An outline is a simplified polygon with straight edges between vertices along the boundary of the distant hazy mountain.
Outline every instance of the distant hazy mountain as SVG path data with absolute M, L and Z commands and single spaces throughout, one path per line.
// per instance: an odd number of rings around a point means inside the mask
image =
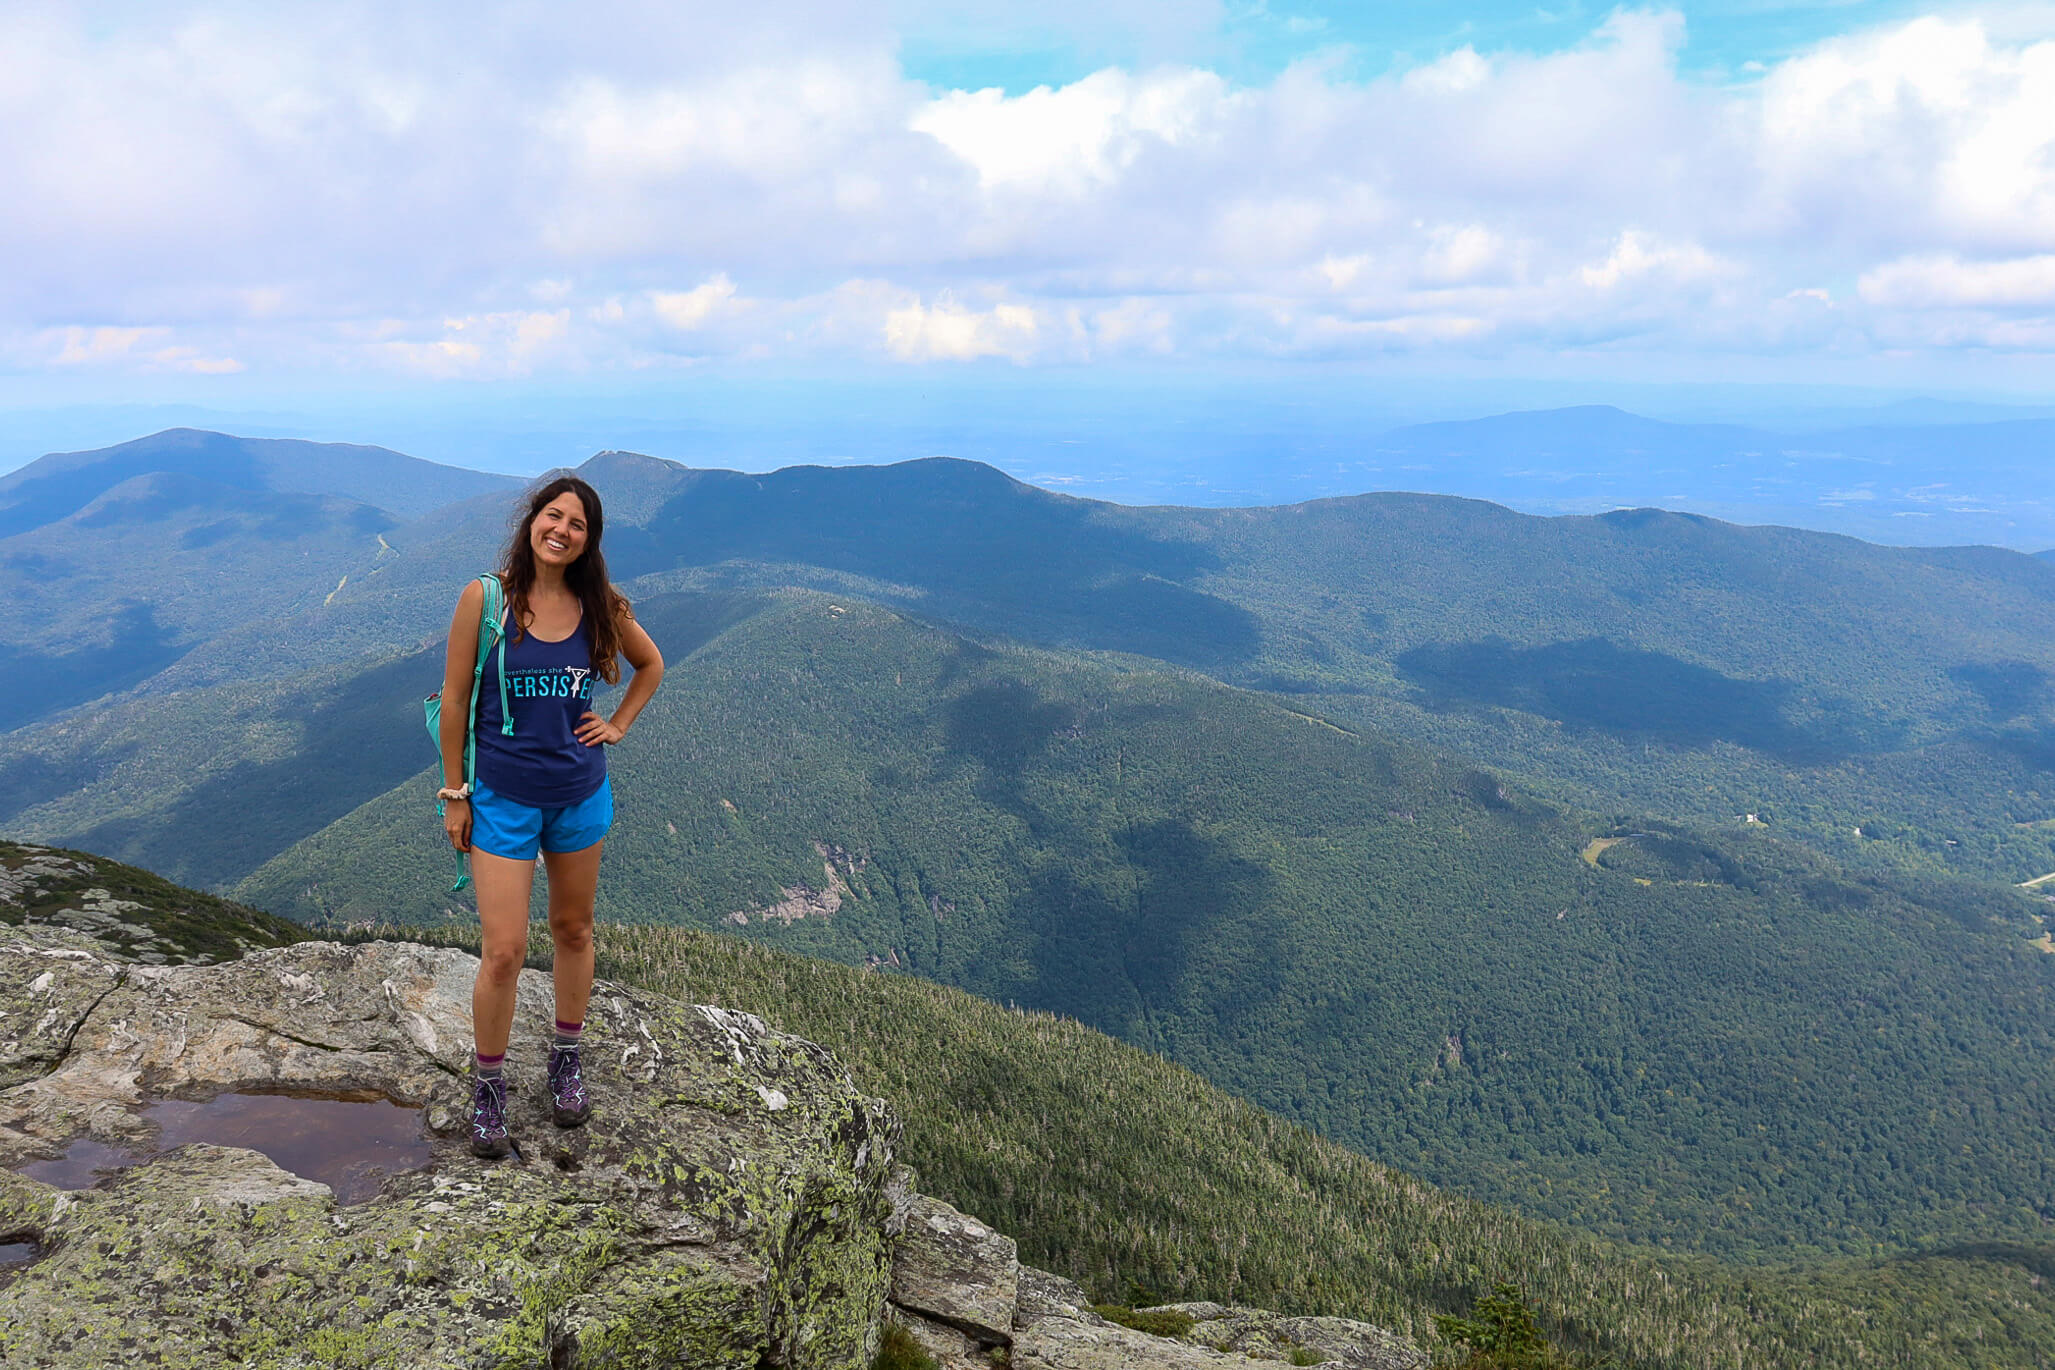
M 513 478 L 435 464 L 377 447 L 277 439 L 249 439 L 191 429 L 173 429 L 97 451 L 50 454 L 0 478 L 0 512 L 11 535 L 75 513 L 111 488 L 135 477 L 159 473 L 187 477 L 238 491 L 337 496 L 384 510 L 399 522 L 468 496 L 517 487 Z
M 2055 503 L 2044 476 L 2055 449 L 2055 420 L 2046 417 L 1984 422 L 1903 422 L 1790 433 L 1727 425 L 1666 423 L 1603 406 L 1525 412 L 1397 429 L 1376 439 L 1357 467 L 1363 488 L 1427 489 L 1486 498 L 1536 512 L 1596 512 L 1618 505 L 1664 505 L 1751 523 L 1779 523 L 1844 532 L 1892 544 L 1988 543 L 2022 549 L 2055 541 Z

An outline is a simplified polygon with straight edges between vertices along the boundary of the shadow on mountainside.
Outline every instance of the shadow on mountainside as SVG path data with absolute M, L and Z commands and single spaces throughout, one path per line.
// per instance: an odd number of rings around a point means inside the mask
M 1723 740 L 1800 764 L 1822 762 L 1890 745 L 1893 740 L 1833 715 L 1794 723 L 1789 713 L 1798 702 L 1796 687 L 1789 682 L 1740 679 L 1657 652 L 1622 646 L 1597 638 L 1520 648 L 1496 638 L 1479 641 L 1416 647 L 1397 656 L 1399 676 L 1421 692 L 1425 706 L 1440 712 L 1495 707 L 1529 712 L 1579 730 L 1700 748 Z
M 1034 874 L 1003 911 L 1004 935 L 982 964 L 969 967 L 961 985 L 988 998 L 1067 1016 L 1150 1050 L 1176 1054 L 1189 998 L 1203 994 L 1206 1024 L 1231 1023 L 1273 998 L 1280 972 L 1278 934 L 1258 917 L 1272 878 L 1267 870 L 1238 856 L 1179 817 L 1135 825 L 1113 836 L 1118 856 L 1114 865 L 1083 869 L 1053 865 Z
M 1217 667 L 1248 660 L 1260 645 L 1257 621 L 1248 611 L 1182 583 L 1218 564 L 1214 552 L 1191 543 L 1160 541 L 1119 523 L 1119 513 L 1035 489 L 975 463 L 933 458 L 879 469 L 793 468 L 760 476 L 711 472 L 663 506 L 645 527 L 608 530 L 610 564 L 620 578 L 666 569 L 745 561 L 808 564 L 916 590 L 920 608 L 1033 639 L 1139 653 L 1192 665 Z
M 440 642 L 348 677 L 326 677 L 334 692 L 309 699 L 295 750 L 271 760 L 242 760 L 178 795 L 170 804 L 142 815 L 119 817 L 65 838 L 67 843 L 156 871 L 183 883 L 215 888 L 234 882 L 288 847 L 433 763 L 433 751 L 423 728 L 420 700 L 439 683 L 444 647 Z
M 2055 773 L 2055 728 L 2043 727 L 2030 729 L 2008 729 L 1994 733 L 1970 736 L 1970 741 L 1984 751 L 2004 761 L 2023 766 L 2034 771 Z
M 982 769 L 975 788 L 980 799 L 1034 822 L 1040 817 L 1022 791 L 1025 768 L 1046 753 L 1053 738 L 1077 725 L 1078 709 L 1068 702 L 1044 699 L 1031 685 L 1021 681 L 997 681 L 975 685 L 946 702 L 942 739 L 947 754 L 977 761 Z
M 1973 691 L 1981 698 L 1994 721 L 2003 722 L 2023 715 L 2036 714 L 2055 698 L 2055 679 L 2044 669 L 2023 660 L 1991 663 L 1965 663 L 1949 669 L 1949 677 Z
M 975 684 L 947 702 L 942 735 L 947 755 L 977 764 L 979 798 L 1020 818 L 1047 843 L 1066 830 L 1097 857 L 1036 870 L 1013 896 L 1004 913 L 1003 952 L 970 969 L 963 982 L 976 992 L 1069 1016 L 1153 1049 L 1169 1049 L 1164 1020 L 1204 983 L 1210 1021 L 1232 1021 L 1247 1007 L 1267 1001 L 1279 970 L 1278 932 L 1257 919 L 1273 877 L 1261 864 L 1243 858 L 1181 816 L 1138 817 L 1108 832 L 1092 817 L 1064 812 L 1060 779 L 1043 804 L 1028 794 L 1027 778 L 1045 761 L 1055 740 L 1090 726 L 1085 711 L 1070 701 L 1047 698 L 1027 681 L 1005 680 Z M 1181 711 L 1147 704 L 1114 712 L 1163 723 Z
M 24 646 L 0 644 L 0 672 L 18 685 L 0 703 L 0 733 L 20 728 L 59 711 L 134 686 L 178 660 L 192 645 L 175 643 L 172 633 L 157 622 L 152 606 L 132 602 L 115 613 L 109 623 L 110 642 L 75 647 L 63 653 L 39 653 Z M 0 816 L 26 808 L 10 785 L 0 801 Z
M 633 604 L 635 616 L 665 656 L 667 666 L 676 664 L 731 628 L 755 615 L 774 601 L 770 595 L 749 591 L 718 590 L 678 592 L 655 595 Z

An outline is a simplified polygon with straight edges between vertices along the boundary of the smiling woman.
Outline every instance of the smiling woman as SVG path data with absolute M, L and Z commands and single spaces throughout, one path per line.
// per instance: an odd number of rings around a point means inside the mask
M 450 709 L 441 714 L 444 822 L 452 846 L 471 855 L 481 922 L 481 963 L 472 995 L 477 1065 L 470 1139 L 475 1155 L 503 1157 L 512 1147 L 503 1073 L 538 852 L 549 876 L 549 922 L 555 949 L 556 1032 L 548 1072 L 553 1120 L 559 1128 L 582 1125 L 590 1114 L 579 1051 L 593 972 L 592 922 L 598 871 L 614 809 L 603 747 L 620 741 L 662 681 L 663 657 L 609 581 L 601 546 L 605 515 L 597 492 L 582 479 L 564 475 L 532 492 L 491 587 L 483 576 L 463 590 L 452 621 L 442 699 L 471 698 L 469 714 Z M 634 668 L 634 678 L 611 717 L 590 708 L 595 681 L 618 682 L 621 656 Z M 475 767 L 466 766 L 469 746 L 475 746 Z M 481 636 L 494 651 L 480 657 Z M 488 603 L 501 617 L 487 622 Z

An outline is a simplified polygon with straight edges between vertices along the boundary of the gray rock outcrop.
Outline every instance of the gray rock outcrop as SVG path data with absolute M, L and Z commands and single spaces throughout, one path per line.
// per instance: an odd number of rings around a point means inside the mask
M 33 1240 L 40 1255 L 0 1286 L 0 1364 L 88 1368 L 147 1361 L 168 1366 L 719 1366 L 862 1367 L 874 1352 L 887 1289 L 895 1121 L 881 1102 L 863 1097 L 827 1052 L 736 1012 L 682 1005 L 602 981 L 587 1020 L 595 1124 L 568 1134 L 553 1129 L 539 1078 L 553 1007 L 546 977 L 523 972 L 510 1068 L 520 1073 L 511 1108 L 520 1155 L 496 1164 L 470 1158 L 455 1122 L 464 1116 L 473 957 L 406 944 L 298 944 L 215 966 L 122 965 L 61 930 L 29 927 L 0 939 L 0 1242 Z M 231 1091 L 384 1098 L 419 1107 L 446 1131 L 430 1138 L 428 1164 L 388 1176 L 370 1201 L 341 1207 L 330 1187 L 286 1173 L 257 1149 L 194 1144 L 132 1164 L 98 1187 L 59 1190 L 13 1169 L 55 1157 L 82 1138 L 147 1154 L 152 1140 L 143 1103 Z
M 1351 1370 L 1421 1370 L 1429 1359 L 1408 1339 L 1372 1325 L 1337 1317 L 1284 1315 L 1205 1301 L 1164 1305 L 1162 1309 L 1186 1313 L 1196 1323 L 1187 1337 L 1206 1345 L 1258 1359 L 1290 1359 L 1294 1352 L 1321 1357 L 1319 1362 Z
M 895 1253 L 889 1299 L 900 1308 L 986 1343 L 1003 1343 L 1011 1334 L 1018 1298 L 1019 1264 L 1014 1241 L 937 1199 L 911 1194 Z
M 1206 1303 L 1168 1305 L 1142 1313 L 1182 1312 L 1194 1321 L 1190 1330 L 1175 1336 L 1154 1335 L 1112 1323 L 1094 1312 L 1084 1292 L 1075 1284 L 1046 1272 L 1023 1267 L 1010 1363 L 1021 1370 L 1249 1370 L 1251 1361 L 1292 1363 L 1296 1351 L 1302 1364 L 1314 1357 L 1341 1370 L 1425 1370 L 1430 1358 L 1409 1340 L 1368 1324 L 1343 1319 L 1294 1317 Z

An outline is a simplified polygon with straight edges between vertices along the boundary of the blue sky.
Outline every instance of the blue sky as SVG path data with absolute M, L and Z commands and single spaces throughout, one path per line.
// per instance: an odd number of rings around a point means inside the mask
M 1145 65 L 1170 60 L 1200 62 L 1248 84 L 1268 81 L 1291 64 L 1341 49 L 1358 75 L 1373 75 L 1426 62 L 1467 44 L 1484 50 L 1541 53 L 1576 45 L 1611 12 L 1612 7 L 1576 3 L 1437 3 L 1235 3 L 1183 25 L 1156 30 L 1135 26 L 1086 29 L 977 15 L 953 23 L 946 17 L 928 16 L 901 36 L 900 56 L 909 75 L 945 87 L 997 86 L 1015 95 L 1039 85 L 1067 85 L 1107 65 Z M 1752 64 L 1769 64 L 1835 36 L 1933 11 L 1910 0 L 1747 0 L 1682 6 L 1690 34 L 1682 56 L 1685 69 L 1711 80 L 1749 79 Z
M 1883 3 L 1660 6 L 1329 5 L 1239 0 L 903 0 L 499 7 L 487 12 L 377 0 L 28 3 L 0 10 L 0 176 L 11 201 L 0 235 L 0 465 L 84 414 L 136 404 L 364 421 L 434 408 L 662 409 L 668 397 L 815 376 L 841 396 L 1017 385 L 1023 395 L 1127 384 L 1137 398 L 1213 382 L 1356 397 L 1350 410 L 1421 419 L 1562 395 L 1566 402 L 1700 384 L 1785 405 L 1791 385 L 1870 393 L 2055 399 L 2055 7 Z

